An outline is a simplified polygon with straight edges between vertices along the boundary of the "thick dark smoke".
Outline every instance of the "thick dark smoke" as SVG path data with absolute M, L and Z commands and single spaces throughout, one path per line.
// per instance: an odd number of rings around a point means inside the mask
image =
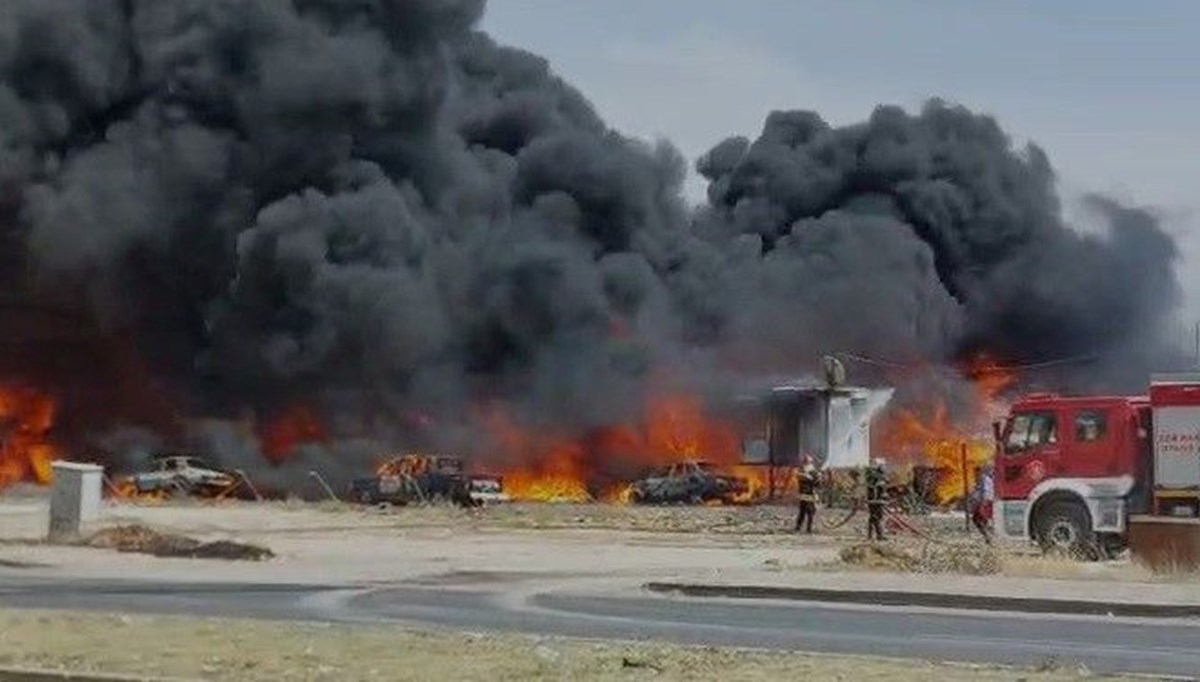
M 851 348 L 903 361 L 923 357 L 962 358 L 984 350 L 1010 363 L 1038 363 L 1085 356 L 1095 361 L 1073 373 L 1090 385 L 1143 385 L 1147 368 L 1175 362 L 1162 340 L 1181 296 L 1173 269 L 1178 250 L 1150 212 L 1096 196 L 1087 201 L 1102 236 L 1074 231 L 1063 222 L 1051 167 L 1043 151 L 1032 145 L 1018 151 L 993 119 L 933 100 L 916 116 L 894 107 L 879 107 L 864 124 L 834 129 L 810 112 L 772 112 L 758 140 L 731 137 L 699 161 L 698 170 L 708 178 L 710 207 L 698 222 L 712 240 L 754 239 L 764 256 L 738 275 L 755 279 L 748 307 L 740 307 L 738 336 L 758 341 L 757 332 L 777 320 L 774 332 L 828 350 Z
M 844 351 L 900 359 L 953 359 L 984 348 L 1015 362 L 1084 354 L 1162 362 L 1152 345 L 1176 305 L 1175 247 L 1148 212 L 1096 198 L 1092 208 L 1109 226 L 1105 237 L 1080 236 L 1063 225 L 1050 163 L 1037 148 L 1016 151 L 993 119 L 935 102 L 917 115 L 882 106 L 862 125 L 834 129 L 810 112 L 773 112 L 758 140 L 727 139 L 698 162 L 710 183 L 709 205 L 692 216 L 680 198 L 685 164 L 673 147 L 635 142 L 606 127 L 582 95 L 553 75 L 542 58 L 497 44 L 476 29 L 483 0 L 7 0 L 0 7 L 0 282 L 10 293 L 4 335 L 33 324 L 29 310 L 66 310 L 67 332 L 3 365 L 16 379 L 35 377 L 84 413 L 78 433 L 105 433 L 124 450 L 142 427 L 167 441 L 194 441 L 238 464 L 260 460 L 253 424 L 301 404 L 323 413 L 349 471 L 380 447 L 423 444 L 480 449 L 472 415 L 489 400 L 501 401 L 523 420 L 577 429 L 627 418 L 644 392 L 663 383 L 751 373 L 808 370 L 821 352 Z M 299 468 L 328 454 L 314 446 Z

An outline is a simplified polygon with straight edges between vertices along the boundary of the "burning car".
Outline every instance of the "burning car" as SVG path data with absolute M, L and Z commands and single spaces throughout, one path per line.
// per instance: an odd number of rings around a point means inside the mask
M 215 496 L 227 491 L 237 484 L 237 480 L 233 475 L 211 465 L 199 457 L 183 454 L 160 454 L 151 458 L 148 470 L 134 474 L 129 479 L 137 493 L 142 494 L 159 492 L 206 496 Z
M 628 496 L 631 502 L 642 504 L 660 504 L 679 503 L 698 504 L 715 501 L 732 504 L 749 492 L 749 481 L 743 478 L 719 474 L 711 464 L 703 461 L 687 461 L 673 464 L 631 485 Z
M 510 496 L 503 491 L 503 479 L 495 476 L 479 475 L 472 475 L 468 477 L 469 482 L 468 489 L 471 501 L 478 505 L 494 503 L 505 503 L 510 501 Z
M 465 506 L 475 506 L 488 502 L 503 502 L 508 500 L 502 489 L 502 480 L 498 477 L 466 474 L 462 458 L 442 455 L 408 454 L 388 459 L 377 468 L 374 476 L 354 480 L 351 485 L 352 498 L 364 504 L 388 503 L 402 505 L 418 502 L 445 500 Z

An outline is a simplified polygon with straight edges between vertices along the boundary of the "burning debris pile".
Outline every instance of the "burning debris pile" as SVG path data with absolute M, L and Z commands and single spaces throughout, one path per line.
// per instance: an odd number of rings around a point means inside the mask
M 1090 205 L 1104 229 L 1081 234 L 1063 223 L 1050 162 L 1036 146 L 1018 150 L 993 119 L 938 101 L 915 113 L 881 106 L 860 124 L 834 129 L 812 112 L 771 112 L 758 139 L 731 137 L 697 163 L 709 183 L 709 204 L 691 212 L 681 198 L 682 157 L 667 144 L 647 145 L 607 128 L 586 99 L 533 54 L 499 45 L 477 28 L 483 0 L 277 0 L 204 4 L 185 0 L 13 0 L 0 4 L 0 277 L 4 338 L 24 340 L 0 358 L 0 381 L 37 388 L 0 403 L 5 432 L 0 481 L 45 480 L 48 448 L 89 452 L 120 469 L 156 447 L 188 447 L 281 491 L 304 484 L 315 468 L 343 487 L 397 448 L 456 452 L 502 474 L 514 496 L 526 499 L 618 498 L 643 467 L 699 459 L 734 468 L 740 443 L 720 425 L 674 399 L 719 392 L 747 376 L 810 371 L 822 353 L 844 351 L 932 367 L 954 364 L 983 350 L 1008 363 L 1096 353 L 1103 361 L 1059 382 L 1120 384 L 1119 367 L 1140 379 L 1143 365 L 1168 361 L 1159 335 L 1177 300 L 1174 245 L 1149 212 L 1097 198 Z M 911 402 L 917 425 L 900 418 L 893 446 L 900 450 L 973 434 L 975 415 L 959 416 L 952 391 Z
M 961 385 L 949 390 L 942 386 L 929 386 L 929 380 L 938 378 L 935 372 L 921 368 L 923 381 L 911 381 L 906 384 L 910 394 L 906 403 L 888 412 L 875 431 L 874 450 L 901 465 L 930 467 L 934 472 L 933 503 L 946 505 L 964 498 L 975 484 L 977 469 L 991 461 L 995 447 L 991 430 L 992 422 L 1006 413 L 1005 393 L 1016 386 L 1019 380 L 1015 370 L 1001 365 L 986 355 L 980 355 L 965 363 L 956 374 L 945 379 Z

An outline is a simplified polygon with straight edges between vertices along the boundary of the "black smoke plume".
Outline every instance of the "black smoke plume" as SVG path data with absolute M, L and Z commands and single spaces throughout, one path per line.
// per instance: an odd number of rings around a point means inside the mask
M 735 138 L 717 145 L 697 166 L 710 181 L 708 205 L 692 213 L 680 197 L 685 162 L 671 146 L 634 141 L 605 126 L 586 99 L 532 54 L 497 44 L 477 28 L 483 0 L 9 0 L 0 5 L 0 281 L 7 293 L 0 328 L 12 346 L 0 370 L 59 392 L 72 435 L 150 433 L 171 442 L 194 440 L 241 464 L 259 460 L 253 424 L 300 404 L 317 409 L 330 426 L 330 442 L 304 450 L 317 460 L 336 449 L 349 472 L 380 447 L 410 445 L 481 448 L 471 420 L 478 405 L 500 400 L 524 421 L 579 429 L 628 418 L 643 394 L 660 383 L 808 369 L 822 352 L 852 352 L 890 358 L 948 360 L 986 349 L 1014 362 L 1083 354 L 1161 362 L 1151 347 L 1176 304 L 1175 247 L 1148 212 L 1096 198 L 1092 207 L 1109 224 L 1106 236 L 1081 236 L 1063 223 L 1050 164 L 1038 148 L 1016 150 L 993 119 L 935 101 L 917 115 L 882 106 L 864 124 L 833 129 L 811 112 L 773 112 L 757 141 Z
M 1093 195 L 1085 201 L 1100 230 L 1076 231 L 1064 223 L 1047 156 L 1033 144 L 1018 150 L 992 118 L 933 100 L 916 116 L 889 105 L 877 108 L 865 123 L 834 129 L 811 112 L 772 112 L 758 140 L 731 138 L 716 146 L 697 165 L 709 182 L 709 204 L 697 224 L 711 241 L 750 240 L 760 253 L 737 277 L 756 281 L 742 296 L 752 305 L 728 304 L 743 327 L 733 333 L 754 343 L 775 319 L 774 333 L 794 340 L 792 348 L 850 349 L 903 361 L 933 357 L 959 361 L 983 351 L 1011 364 L 1041 364 L 1073 359 L 1092 360 L 1056 377 L 1058 383 L 1137 390 L 1146 383 L 1148 368 L 1179 362 L 1164 341 L 1181 296 L 1174 272 L 1178 249 L 1151 212 Z

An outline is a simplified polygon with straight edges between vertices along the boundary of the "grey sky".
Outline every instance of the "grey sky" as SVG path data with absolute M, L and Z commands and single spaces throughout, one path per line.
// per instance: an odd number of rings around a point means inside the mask
M 974 2 L 945 0 L 834 1 L 784 0 L 491 0 L 483 27 L 500 40 L 542 54 L 563 77 L 580 88 L 610 124 L 631 135 L 669 138 L 691 159 L 731 133 L 756 136 L 769 109 L 812 108 L 834 124 L 862 120 L 877 103 L 896 103 L 912 108 L 934 95 L 995 115 L 1016 141 L 1033 140 L 1046 149 L 1059 174 L 1062 193 L 1068 200 L 1082 191 L 1102 191 L 1124 200 L 1159 207 L 1184 248 L 1182 275 L 1192 317 L 1200 308 L 1200 241 L 1191 235 L 1200 206 L 1195 188 L 1200 174 L 1200 136 L 1195 131 L 1200 106 L 1195 35 L 1200 23 L 1200 2 L 1164 0 L 1142 3 L 1112 0 Z M 698 201 L 704 187 L 694 175 L 688 179 L 688 196 Z

